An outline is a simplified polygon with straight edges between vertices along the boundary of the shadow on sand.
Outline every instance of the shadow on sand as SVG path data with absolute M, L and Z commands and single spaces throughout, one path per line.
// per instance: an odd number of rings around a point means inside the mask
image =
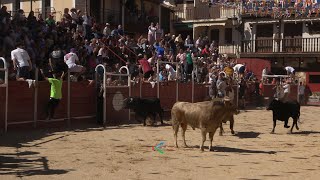
M 239 132 L 234 135 L 240 138 L 240 139 L 251 138 L 258 138 L 258 136 L 262 133 L 255 132 L 249 131 L 251 132 Z
M 268 151 L 254 150 L 244 149 L 228 147 L 219 146 L 215 146 L 214 148 L 213 146 L 213 151 L 216 152 L 229 152 L 240 153 L 257 154 L 275 154 L 278 152 L 274 151 Z
M 20 152 L 12 154 L 0 154 L 0 176 L 3 175 L 16 175 L 16 177 L 20 177 L 21 178 L 26 176 L 41 175 L 65 174 L 69 172 L 71 170 L 54 169 L 50 169 L 48 163 L 47 157 L 37 156 L 40 153 L 30 151 L 26 151 L 24 152 Z
M 301 131 L 299 132 L 294 132 L 291 134 L 297 134 L 300 135 L 298 134 L 305 135 L 316 134 L 320 134 L 320 132 L 318 131 Z
M 254 150 L 244 149 L 228 147 L 220 146 L 214 146 L 212 151 L 215 152 L 227 152 L 236 153 L 240 153 L 244 155 L 255 154 L 275 154 L 278 152 L 274 151 L 270 151 Z M 184 149 L 198 149 L 201 147 L 198 145 L 194 145 L 196 146 L 189 146 L 186 148 Z M 208 146 L 204 146 L 205 150 L 206 149 L 210 148 Z M 280 151 L 283 152 L 285 151 Z

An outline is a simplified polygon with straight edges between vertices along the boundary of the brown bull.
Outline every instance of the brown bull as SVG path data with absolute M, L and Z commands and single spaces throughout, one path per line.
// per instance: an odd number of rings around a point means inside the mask
M 172 122 L 173 130 L 174 130 L 175 146 L 178 147 L 177 140 L 177 134 L 179 130 L 179 124 L 182 129 L 182 135 L 184 146 L 187 147 L 185 139 L 185 132 L 187 128 L 187 125 L 190 125 L 193 129 L 197 128 L 201 129 L 202 138 L 202 142 L 200 148 L 203 152 L 204 148 L 203 146 L 206 139 L 206 135 L 208 131 L 209 133 L 210 144 L 209 149 L 210 151 L 212 148 L 212 142 L 214 134 L 217 128 L 220 127 L 223 120 L 231 116 L 237 112 L 236 108 L 231 105 L 230 102 L 206 102 L 194 103 L 182 102 L 178 102 L 174 104 L 174 105 L 171 111 Z
M 223 127 L 222 123 L 225 123 L 228 121 L 230 121 L 230 129 L 232 134 L 235 134 L 233 127 L 234 127 L 234 115 L 232 114 L 229 115 L 231 116 L 226 116 L 226 118 L 222 120 L 222 122 L 220 125 L 220 130 L 219 135 L 222 136 L 224 131 Z M 211 101 L 206 101 L 202 102 L 197 103 L 203 105 L 207 105 L 213 102 Z M 216 100 L 215 102 L 217 102 Z

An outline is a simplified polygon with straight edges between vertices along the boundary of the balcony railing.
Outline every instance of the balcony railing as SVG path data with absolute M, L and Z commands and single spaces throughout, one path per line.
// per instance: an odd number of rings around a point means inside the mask
M 237 46 L 235 45 L 219 45 L 219 53 L 224 54 L 236 54 L 237 50 Z
M 172 19 L 174 22 L 178 22 L 192 20 L 209 19 L 228 18 L 234 17 L 235 14 L 236 16 L 236 9 L 234 8 L 218 6 L 211 6 L 213 7 L 205 6 L 198 6 L 194 7 L 176 8 Z
M 242 46 L 241 53 L 303 53 L 320 52 L 320 38 L 304 38 L 298 37 L 300 38 L 294 38 L 272 39 L 266 39 L 246 40 L 242 41 Z

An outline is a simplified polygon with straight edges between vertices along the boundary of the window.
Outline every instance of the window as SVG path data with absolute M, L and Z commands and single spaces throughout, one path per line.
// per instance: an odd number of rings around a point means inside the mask
M 232 28 L 226 28 L 225 31 L 225 44 L 232 44 Z
M 272 38 L 273 36 L 273 24 L 263 24 L 261 25 L 257 25 L 257 32 L 256 34 L 257 38 L 262 37 L 266 38 L 267 37 Z
M 318 22 L 313 22 L 313 24 L 308 23 L 308 29 L 310 34 L 319 34 L 320 32 L 320 23 Z
M 309 83 L 320 83 L 320 75 L 309 75 Z
M 287 23 L 285 24 L 284 25 L 284 37 L 298 37 L 296 36 L 301 37 L 302 35 L 302 23 L 296 23 L 298 24 L 292 23 Z

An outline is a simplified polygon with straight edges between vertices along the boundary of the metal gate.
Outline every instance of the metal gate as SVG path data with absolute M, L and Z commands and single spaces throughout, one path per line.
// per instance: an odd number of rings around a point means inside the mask
M 131 95 L 131 79 L 129 71 L 127 67 L 126 66 L 122 66 L 119 71 L 119 73 L 114 73 L 106 72 L 106 68 L 105 66 L 100 64 L 100 65 L 96 66 L 95 70 L 96 74 L 96 81 L 97 89 L 99 89 L 100 88 L 103 92 L 103 96 L 102 94 L 103 100 L 103 116 L 102 114 L 103 125 L 106 126 L 107 122 L 107 117 L 110 118 L 109 119 L 109 123 L 113 120 L 111 119 L 116 117 L 113 117 L 118 115 L 116 114 L 124 114 L 122 104 L 124 99 L 124 95 L 126 97 L 130 97 Z M 121 73 L 124 68 L 127 71 L 126 74 L 121 74 Z M 130 110 L 128 110 L 128 119 L 130 122 Z M 125 93 L 121 93 L 122 89 L 124 89 Z M 109 111 L 111 113 L 107 116 L 107 115 Z M 112 101 L 111 99 L 110 94 L 112 95 Z M 100 70 L 98 69 L 101 68 Z

